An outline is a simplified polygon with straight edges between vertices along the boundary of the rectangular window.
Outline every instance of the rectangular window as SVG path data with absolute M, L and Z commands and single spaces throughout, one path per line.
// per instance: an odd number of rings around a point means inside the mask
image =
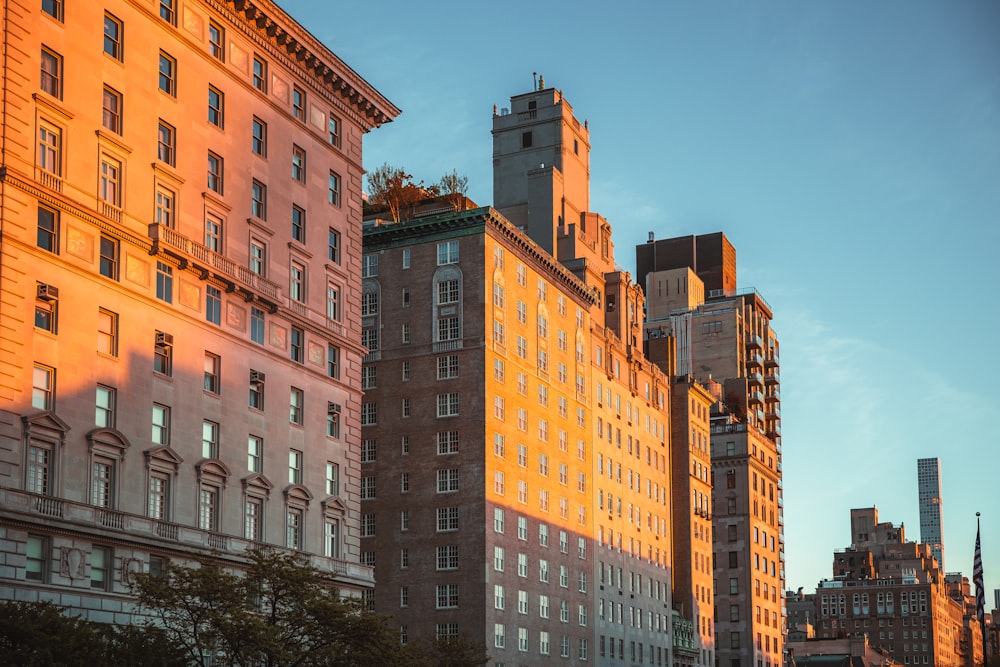
M 328 117 L 328 142 L 335 147 L 340 147 L 341 143 L 341 126 L 340 119 L 331 112 Z
M 41 53 L 41 79 L 40 84 L 41 90 L 58 99 L 62 99 L 63 60 L 61 55 L 42 46 Z
M 218 487 L 207 485 L 202 485 L 199 494 L 199 529 L 214 532 L 218 530 L 218 511 L 219 491 Z
M 445 455 L 457 453 L 459 446 L 459 431 L 445 431 L 436 433 L 437 455 Z
M 100 163 L 99 197 L 101 201 L 112 206 L 117 207 L 121 207 L 121 188 L 122 166 L 121 162 L 103 154 Z
M 210 151 L 209 150 L 207 160 L 207 187 L 211 190 L 219 194 L 224 194 L 224 162 L 222 157 Z
M 225 62 L 225 29 L 220 25 L 214 21 L 210 21 L 208 30 L 209 42 L 209 50 L 211 56 L 221 61 Z
M 328 203 L 339 207 L 341 204 L 341 177 L 335 172 L 331 171 L 329 174 L 328 185 Z
M 172 373 L 172 335 L 157 331 L 155 336 L 154 355 L 154 371 L 163 375 L 170 376 Z
M 116 390 L 111 387 L 103 385 L 97 385 L 96 389 L 95 404 L 95 425 L 102 428 L 114 428 L 116 423 Z
M 303 464 L 303 455 L 301 451 L 289 449 L 288 476 L 288 484 L 302 484 Z
M 266 185 L 256 180 L 253 180 L 251 190 L 251 211 L 252 215 L 262 220 L 266 220 Z
M 265 158 L 267 154 L 267 123 L 254 116 L 252 124 L 252 152 Z
M 298 327 L 292 327 L 290 338 L 290 359 L 298 363 L 304 363 L 304 359 L 305 337 L 304 330 Z
M 158 79 L 158 86 L 160 90 L 176 98 L 176 76 L 177 64 L 175 58 L 162 51 L 159 54 Z
M 102 115 L 102 125 L 110 131 L 120 135 L 122 132 L 122 122 L 123 100 L 121 93 L 105 85 L 103 90 Z
M 208 114 L 207 116 L 208 122 L 220 128 L 224 128 L 224 94 L 219 90 L 213 86 L 209 86 L 208 91 Z
M 436 608 L 440 609 L 453 608 L 458 608 L 458 584 L 441 584 L 436 586 Z
M 154 519 L 161 520 L 168 519 L 170 480 L 166 474 L 156 471 L 150 473 L 148 483 L 147 512 L 149 517 Z
M 50 491 L 52 456 L 52 450 L 46 446 L 30 445 L 28 451 L 28 462 L 26 472 L 26 489 L 32 493 L 47 495 Z
M 35 363 L 33 371 L 32 407 L 41 410 L 54 410 L 55 388 L 55 369 Z
M 341 240 L 340 233 L 332 228 L 329 228 L 328 233 L 328 260 L 333 262 L 339 264 L 341 260 Z
M 98 546 L 93 546 L 90 555 L 90 587 L 94 589 L 103 590 L 109 590 L 113 579 L 113 558 L 111 549 Z
M 166 123 L 161 120 L 158 125 L 158 133 L 157 137 L 158 145 L 158 152 L 157 156 L 159 160 L 174 167 L 175 161 L 176 131 L 174 127 Z
M 205 245 L 210 251 L 221 254 L 223 251 L 223 220 L 219 217 L 211 213 L 206 213 L 205 222 Z
M 452 241 L 441 242 L 437 244 L 437 266 L 459 263 L 459 248 L 457 239 Z
M 293 145 L 292 150 L 292 179 L 304 184 L 306 176 L 306 151 L 297 145 Z
M 438 342 L 457 340 L 460 338 L 459 317 L 444 317 L 437 320 L 438 327 L 437 336 Z
M 340 291 L 338 286 L 328 282 L 327 291 L 327 318 L 334 321 L 340 321 L 339 295 Z
M 34 323 L 35 328 L 46 331 L 53 334 L 57 333 L 58 305 L 56 288 L 52 286 L 40 283 L 36 283 L 36 291 L 37 295 L 35 300 Z
M 437 471 L 437 493 L 446 493 L 457 492 L 459 489 L 459 468 L 452 468 L 450 469 L 441 469 Z
M 248 460 L 247 467 L 250 472 L 258 473 L 262 472 L 263 443 L 263 439 L 257 436 L 251 435 L 248 438 Z
M 59 253 L 59 215 L 57 211 L 40 206 L 37 207 L 37 234 L 36 243 L 39 248 L 55 254 Z
M 57 20 L 61 22 L 63 21 L 64 0 L 42 0 L 42 11 Z
M 305 122 L 306 94 L 303 90 L 296 86 L 293 86 L 292 99 L 292 104 L 293 116 L 300 121 Z
M 210 285 L 206 285 L 206 321 L 220 326 L 221 316 L 222 303 L 221 299 L 222 293 L 220 289 Z
M 460 289 L 458 280 L 443 280 L 438 283 L 437 298 L 438 305 L 444 305 L 458 302 L 460 297 Z
M 256 343 L 263 345 L 264 341 L 265 320 L 264 311 L 255 307 L 251 307 L 250 330 L 251 340 Z
M 326 465 L 326 478 L 325 482 L 326 494 L 329 496 L 339 496 L 339 465 L 337 464 L 328 462 Z
M 303 421 L 303 411 L 304 395 L 303 390 L 291 386 L 290 393 L 290 423 L 302 425 Z
M 219 459 L 219 424 L 208 420 L 204 420 L 202 434 L 202 457 L 206 459 Z
M 362 403 L 361 420 L 361 426 L 372 426 L 377 425 L 377 403 L 371 402 L 371 403 Z
M 118 348 L 118 315 L 108 310 L 99 309 L 98 324 L 98 338 L 97 349 L 100 353 L 113 356 L 117 356 Z
M 450 532 L 459 530 L 459 511 L 458 507 L 445 507 L 436 509 L 436 532 Z
M 257 541 L 261 540 L 262 531 L 263 505 L 262 500 L 255 498 L 247 498 L 245 504 L 244 529 L 244 537 L 251 541 Z
M 437 397 L 437 418 L 458 416 L 459 412 L 459 394 L 455 391 L 454 393 L 440 394 Z
M 100 250 L 99 267 L 101 275 L 110 278 L 114 280 L 118 280 L 119 274 L 119 241 L 102 234 L 100 238 Z
M 174 228 L 175 224 L 175 214 L 176 196 L 175 192 L 160 184 L 156 184 L 155 189 L 155 201 L 154 205 L 155 211 L 155 222 L 160 225 L 170 228 Z
M 159 12 L 160 18 L 171 25 L 176 26 L 177 10 L 177 0 L 159 0 Z
M 264 93 L 267 93 L 267 63 L 260 57 L 255 55 L 253 61 L 252 83 L 255 88 Z
M 34 581 L 43 582 L 47 580 L 49 555 L 49 543 L 46 537 L 34 535 L 28 535 L 26 546 L 26 565 L 25 578 L 30 581 Z
M 104 19 L 104 39 L 103 43 L 104 53 L 119 61 L 123 61 L 123 25 L 121 21 L 109 13 L 105 12 Z
M 293 205 L 291 218 L 292 226 L 292 239 L 304 244 L 306 241 L 306 214 L 305 210 L 297 206 Z
M 203 386 L 205 390 L 215 394 L 219 394 L 221 390 L 221 381 L 220 377 L 221 369 L 221 358 L 217 355 L 209 352 L 205 352 L 204 363 L 204 379 Z
M 441 571 L 458 569 L 459 565 L 459 549 L 458 545 L 436 546 L 436 570 Z

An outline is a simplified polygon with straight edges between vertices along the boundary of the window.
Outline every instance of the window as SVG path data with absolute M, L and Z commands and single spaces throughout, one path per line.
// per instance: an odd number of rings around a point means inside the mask
M 42 0 L 42 11 L 59 21 L 63 21 L 64 0 Z
M 450 532 L 458 530 L 459 512 L 458 507 L 445 507 L 436 509 L 436 532 Z
M 289 450 L 288 467 L 288 484 L 302 484 L 303 464 L 303 452 L 294 449 Z
M 161 120 L 158 125 L 158 133 L 157 137 L 158 145 L 158 159 L 163 162 L 174 167 L 175 161 L 176 131 L 174 127 L 166 123 Z
M 90 581 L 91 588 L 102 590 L 109 590 L 113 579 L 113 558 L 111 549 L 98 546 L 93 546 L 90 555 L 90 566 L 91 570 Z
M 449 570 L 456 570 L 459 566 L 459 547 L 456 545 L 449 545 L 445 546 L 440 546 L 436 547 L 436 568 L 438 571 Z
M 326 466 L 325 487 L 327 496 L 339 496 L 339 464 L 327 462 Z
M 33 370 L 32 407 L 41 410 L 54 410 L 55 382 L 55 369 L 35 363 Z
M 339 207 L 341 204 L 341 177 L 335 172 L 329 172 L 328 189 L 328 202 L 333 205 Z
M 341 260 L 341 240 L 340 233 L 332 228 L 328 228 L 328 248 L 327 259 L 335 263 L 339 264 Z
M 306 301 L 306 271 L 305 266 L 297 262 L 292 262 L 290 266 L 290 282 L 289 297 L 293 300 L 301 303 Z M 302 362 L 301 357 L 298 361 Z
M 266 220 L 266 185 L 256 180 L 253 180 L 251 190 L 251 211 L 252 215 L 262 220 Z
M 176 26 L 176 18 L 177 0 L 159 0 L 159 14 L 161 19 L 172 25 Z
M 104 36 L 103 47 L 106 54 L 120 61 L 123 61 L 123 25 L 121 21 L 109 13 L 105 13 L 104 18 Z
M 105 203 L 115 207 L 121 207 L 121 162 L 106 155 L 102 155 L 100 169 L 101 169 L 99 185 L 99 198 Z
M 222 157 L 210 151 L 209 150 L 207 160 L 207 187 L 211 190 L 219 194 L 224 194 L 224 162 Z
M 26 551 L 25 578 L 30 581 L 37 581 L 42 582 L 46 581 L 48 573 L 49 551 L 49 544 L 47 538 L 35 535 L 27 535 Z
M 218 510 L 219 498 L 219 488 L 215 486 L 203 484 L 200 490 L 199 497 L 199 528 L 208 531 L 217 531 L 219 514 Z
M 149 476 L 148 484 L 147 509 L 148 516 L 153 519 L 162 520 L 168 518 L 169 501 L 170 479 L 166 474 L 158 471 L 152 471 Z
M 437 471 L 437 493 L 444 493 L 457 492 L 459 489 L 459 468 L 452 468 L 450 469 L 442 469 Z
M 42 46 L 41 53 L 41 80 L 40 84 L 41 90 L 58 99 L 62 99 L 62 87 L 63 65 L 62 56 Z
M 175 218 L 175 208 L 176 194 L 168 188 L 160 184 L 156 184 L 155 189 L 155 223 L 170 228 L 174 228 Z
M 245 510 L 244 521 L 244 537 L 249 540 L 254 541 L 259 541 L 262 535 L 263 501 L 258 498 L 247 498 L 244 506 Z
M 206 213 L 205 226 L 205 245 L 210 251 L 222 254 L 223 249 L 223 220 L 217 216 L 210 213 Z
M 123 106 L 121 93 L 107 86 L 104 86 L 103 95 L 102 125 L 107 129 L 117 134 L 122 134 L 122 108 Z
M 100 264 L 99 266 L 101 275 L 116 280 L 118 279 L 118 263 L 119 243 L 117 239 L 113 239 L 101 234 L 100 243 Z
M 533 141 L 532 132 L 528 131 L 529 132 L 523 132 L 521 138 L 522 148 L 527 148 L 532 146 Z
M 32 493 L 47 495 L 51 490 L 53 455 L 53 450 L 48 446 L 31 444 L 28 450 L 28 460 L 26 470 L 26 489 Z
M 209 284 L 206 288 L 206 321 L 210 322 L 216 325 L 220 325 L 221 319 L 221 290 Z
M 262 92 L 267 93 L 267 63 L 260 57 L 255 55 L 253 61 L 252 83 L 255 88 Z
M 221 382 L 220 378 L 221 368 L 221 358 L 217 355 L 209 352 L 205 352 L 203 368 L 204 374 L 204 380 L 203 385 L 205 390 L 215 394 L 219 394 L 221 390 Z
M 219 90 L 213 86 L 209 86 L 208 91 L 208 122 L 220 128 L 224 128 L 224 94 Z
M 338 286 L 328 282 L 327 291 L 327 318 L 338 322 L 340 318 L 339 297 L 340 290 Z M 374 349 L 378 347 L 376 342 L 373 348 L 370 345 L 370 349 Z
M 251 307 L 250 326 L 250 332 L 251 340 L 256 343 L 262 345 L 264 342 L 264 333 L 265 323 L 263 310 L 255 307 Z
M 328 376 L 332 378 L 339 379 L 340 375 L 340 348 L 331 344 L 332 345 L 328 345 L 327 356 L 327 368 Z
M 305 210 L 297 206 L 293 205 L 291 218 L 292 224 L 292 239 L 305 244 L 305 235 L 306 215 Z
M 225 32 L 224 28 L 214 21 L 210 21 L 208 30 L 209 42 L 209 50 L 211 56 L 221 61 L 225 62 Z
M 458 240 L 442 242 L 437 244 L 437 266 L 459 263 L 459 251 Z
M 118 315 L 108 310 L 100 308 L 98 318 L 98 338 L 97 349 L 100 353 L 113 356 L 117 356 L 118 332 Z
M 247 463 L 247 467 L 250 472 L 258 473 L 262 472 L 263 439 L 257 436 L 252 435 L 248 436 Z
M 155 336 L 154 357 L 154 371 L 163 375 L 170 376 L 172 373 L 172 335 L 157 331 Z
M 440 380 L 457 378 L 459 374 L 459 359 L 457 355 L 449 355 L 447 356 L 438 357 L 437 362 L 437 379 Z
M 291 174 L 294 181 L 305 183 L 306 163 L 306 151 L 297 145 L 293 145 L 292 150 L 292 170 Z
M 437 397 L 437 418 L 458 416 L 459 412 L 459 395 L 456 391 L 455 393 L 439 394 Z
M 302 425 L 303 421 L 303 409 L 304 395 L 303 390 L 295 387 L 291 387 L 290 392 L 290 414 L 289 412 L 290 423 Z
M 437 452 L 438 455 L 445 455 L 458 453 L 459 447 L 459 431 L 443 431 L 436 434 Z
M 299 550 L 303 549 L 303 510 L 299 508 L 288 508 L 286 514 L 286 547 L 290 549 Z
M 254 116 L 252 124 L 252 152 L 265 158 L 267 154 L 267 123 Z
M 376 461 L 377 453 L 377 441 L 373 439 L 366 439 L 362 441 L 361 455 L 360 459 L 361 463 L 372 463 Z
M 206 459 L 219 459 L 219 423 L 207 420 L 203 420 L 202 445 L 202 457 Z
M 162 445 L 169 445 L 170 408 L 159 404 L 154 404 L 152 411 L 152 426 L 151 439 L 152 443 Z
M 341 126 L 340 119 L 331 112 L 328 117 L 328 141 L 332 146 L 340 147 L 341 143 Z
M 373 366 L 363 366 L 361 376 L 361 388 L 364 390 L 368 390 L 376 388 L 377 384 L 377 367 Z
M 99 384 L 96 388 L 95 405 L 95 425 L 102 428 L 114 428 L 116 423 L 116 390 L 111 387 Z
M 324 528 L 324 555 L 327 557 L 336 558 L 340 558 L 340 543 L 339 539 L 340 533 L 340 525 L 338 520 L 332 519 L 327 519 Z
M 437 336 L 438 342 L 456 340 L 460 338 L 459 318 L 457 317 L 444 317 L 437 320 L 438 327 Z
M 458 607 L 458 584 L 441 584 L 436 586 L 436 608 L 441 609 Z
M 367 514 L 362 514 L 361 519 L 361 537 L 375 537 L 376 518 L 374 513 L 369 513 Z
M 292 99 L 292 111 L 295 118 L 301 121 L 305 122 L 306 93 L 297 86 L 293 86 Z
M 159 55 L 158 84 L 160 90 L 172 96 L 176 97 L 176 70 L 177 66 L 176 61 L 173 57 L 166 53 L 161 51 Z
M 55 211 L 38 205 L 37 212 L 37 232 L 36 243 L 39 248 L 57 254 L 59 250 L 58 234 L 59 230 L 59 214 Z
M 377 403 L 372 402 L 372 403 L 362 403 L 361 422 L 361 426 L 373 426 L 377 424 Z
M 438 304 L 441 305 L 449 304 L 458 302 L 460 297 L 460 289 L 458 279 L 452 280 L 445 280 L 438 282 L 437 288 Z

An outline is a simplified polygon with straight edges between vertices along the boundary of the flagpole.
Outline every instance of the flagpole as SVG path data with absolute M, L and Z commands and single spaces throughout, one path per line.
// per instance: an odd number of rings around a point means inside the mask
M 988 642 L 985 627 L 985 596 L 984 575 L 981 551 L 980 526 L 980 512 L 976 512 L 977 522 L 977 533 L 975 545 L 973 575 L 973 580 L 976 591 L 976 611 L 977 619 L 980 625 L 983 649 L 984 665 L 988 660 Z

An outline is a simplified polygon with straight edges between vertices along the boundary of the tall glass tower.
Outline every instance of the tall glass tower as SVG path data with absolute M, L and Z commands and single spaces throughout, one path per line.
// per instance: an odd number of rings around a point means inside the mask
M 918 476 L 918 490 L 921 542 L 930 545 L 933 554 L 938 561 L 941 571 L 945 570 L 944 559 L 942 499 L 940 476 L 941 466 L 939 458 L 923 458 L 917 460 Z

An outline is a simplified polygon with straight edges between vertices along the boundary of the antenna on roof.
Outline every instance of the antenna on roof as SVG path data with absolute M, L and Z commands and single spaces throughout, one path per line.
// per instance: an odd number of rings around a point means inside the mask
M 537 72 L 533 72 L 533 90 L 538 90 Z

